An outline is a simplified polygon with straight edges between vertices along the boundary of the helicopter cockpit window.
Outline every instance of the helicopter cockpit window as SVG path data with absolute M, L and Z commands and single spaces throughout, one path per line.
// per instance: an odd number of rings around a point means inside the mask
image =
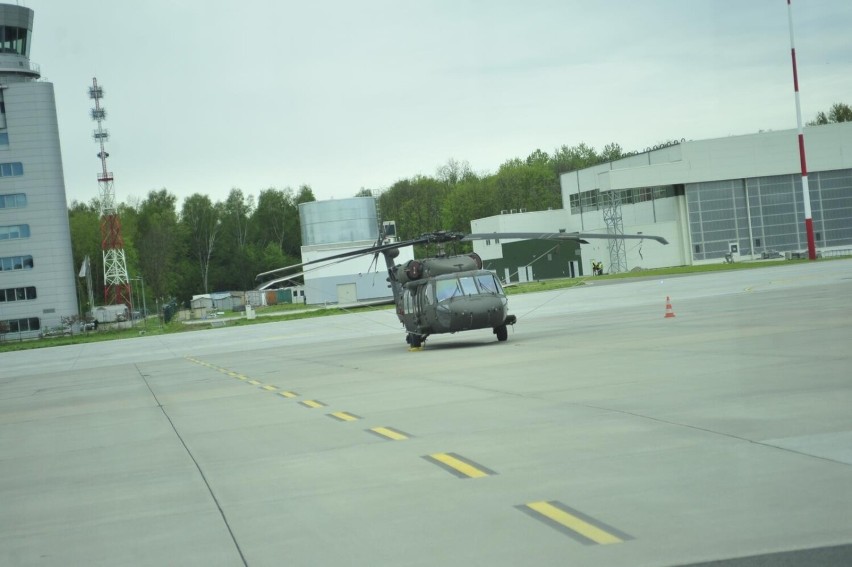
M 437 280 L 435 289 L 436 291 L 436 297 L 438 302 L 454 297 L 463 295 L 457 279 L 446 279 L 444 280 Z
M 479 293 L 479 289 L 476 287 L 475 278 L 468 276 L 459 278 L 459 279 L 464 295 L 475 295 Z
M 492 274 L 485 274 L 483 275 L 476 276 L 477 283 L 482 293 L 495 294 L 501 294 L 502 290 L 500 284 Z
M 501 294 L 502 290 L 499 283 L 491 273 L 486 275 L 470 276 L 464 276 L 457 279 L 444 279 L 435 281 L 435 297 L 438 302 L 463 295 L 468 296 L 480 294 Z

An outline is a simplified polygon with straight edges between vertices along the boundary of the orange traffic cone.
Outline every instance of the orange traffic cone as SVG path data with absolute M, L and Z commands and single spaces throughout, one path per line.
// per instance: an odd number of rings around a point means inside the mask
M 664 318 L 673 318 L 675 317 L 669 296 L 667 296 L 666 301 L 666 309 Z

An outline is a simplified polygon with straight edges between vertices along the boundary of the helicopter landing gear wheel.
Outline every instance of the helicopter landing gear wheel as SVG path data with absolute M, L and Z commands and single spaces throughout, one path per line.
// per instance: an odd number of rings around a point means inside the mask
M 494 328 L 494 334 L 496 334 L 498 341 L 502 342 L 507 340 L 508 334 L 507 326 L 505 324 Z
M 406 338 L 406 342 L 407 341 L 411 348 L 418 348 L 422 347 L 423 339 L 420 335 L 413 333 L 409 333 Z

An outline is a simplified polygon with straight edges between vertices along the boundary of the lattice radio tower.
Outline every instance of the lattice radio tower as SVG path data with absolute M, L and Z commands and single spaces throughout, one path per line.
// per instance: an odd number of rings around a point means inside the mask
M 601 191 L 603 203 L 602 209 L 604 221 L 606 225 L 607 234 L 617 236 L 608 240 L 608 244 L 610 260 L 609 273 L 623 273 L 627 271 L 627 266 L 626 253 L 621 205 L 621 198 L 619 190 Z
M 101 161 L 102 170 L 98 175 L 100 202 L 102 248 L 104 277 L 104 304 L 109 305 L 125 304 L 132 312 L 131 292 L 127 270 L 120 221 L 115 203 L 115 193 L 113 183 L 113 174 L 107 170 L 107 158 L 109 154 L 105 150 L 105 143 L 109 135 L 102 125 L 107 115 L 100 105 L 100 100 L 105 94 L 94 77 L 93 86 L 89 88 L 89 97 L 95 101 L 95 106 L 91 111 L 91 118 L 97 122 L 97 130 L 93 132 L 93 137 L 100 147 L 99 157 Z

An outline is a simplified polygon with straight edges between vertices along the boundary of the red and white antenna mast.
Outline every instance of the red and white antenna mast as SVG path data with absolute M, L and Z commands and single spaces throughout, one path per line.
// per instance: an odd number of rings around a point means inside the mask
M 799 154 L 800 158 L 802 191 L 805 219 L 805 226 L 809 260 L 817 259 L 814 233 L 808 181 L 803 128 L 800 101 L 798 77 L 795 46 L 794 42 L 791 0 L 787 0 L 788 16 L 795 98 L 797 118 Z
M 93 86 L 89 88 L 89 96 L 96 102 L 90 116 L 97 122 L 97 129 L 93 134 L 95 141 L 99 143 L 100 149 L 98 156 L 101 160 L 102 170 L 98 175 L 100 202 L 102 248 L 104 276 L 104 301 L 106 305 L 127 305 L 132 312 L 131 292 L 127 270 L 120 221 L 115 203 L 115 193 L 113 183 L 113 174 L 107 170 L 107 158 L 109 154 L 105 150 L 105 141 L 110 137 L 102 125 L 107 115 L 100 105 L 100 100 L 105 94 L 94 77 Z

